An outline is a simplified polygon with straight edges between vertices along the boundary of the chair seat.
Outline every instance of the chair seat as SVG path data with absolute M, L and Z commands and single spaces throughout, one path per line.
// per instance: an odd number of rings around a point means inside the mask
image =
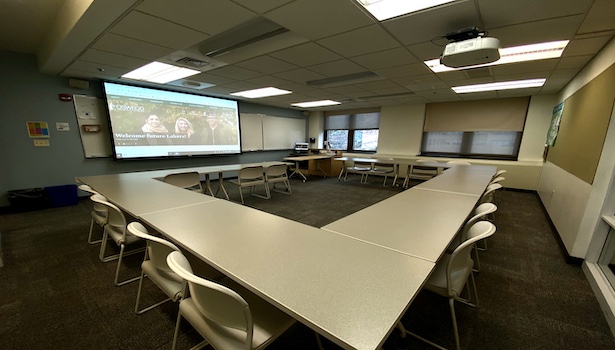
M 261 349 L 266 347 L 269 343 L 275 339 L 294 324 L 295 320 L 262 299 L 228 278 L 223 278 L 219 283 L 233 290 L 242 296 L 249 305 L 253 320 L 254 325 L 253 332 L 252 349 Z M 192 298 L 188 298 L 181 301 L 180 306 L 180 312 L 208 342 L 216 349 L 236 349 L 243 348 L 246 334 L 245 332 L 233 328 L 220 326 L 214 322 L 209 320 L 202 316 Z M 208 338 L 202 333 L 213 333 L 220 335 L 214 339 Z M 209 330 L 209 332 L 202 331 L 200 330 Z
M 127 245 L 138 241 L 142 239 L 138 237 L 131 234 L 126 233 L 126 237 L 125 241 L 121 229 L 110 224 L 108 225 L 107 226 L 107 231 L 109 235 L 117 245 L 123 244 Z
M 452 280 L 452 291 L 456 295 L 449 295 L 447 287 L 447 268 L 451 255 L 449 254 L 444 254 L 437 263 L 435 268 L 425 285 L 424 288 L 440 295 L 447 297 L 456 297 L 460 296 L 469 276 L 472 272 L 473 263 L 470 259 L 464 267 L 452 272 L 451 274 Z
M 143 272 L 170 298 L 176 302 L 181 295 L 181 293 L 183 282 L 181 278 L 171 271 L 167 272 L 157 268 L 152 260 L 147 260 L 142 263 L 141 267 Z
M 95 210 L 91 210 L 91 215 L 94 220 L 99 226 L 103 226 L 107 221 L 107 215 L 108 215 L 106 211 L 103 212 Z

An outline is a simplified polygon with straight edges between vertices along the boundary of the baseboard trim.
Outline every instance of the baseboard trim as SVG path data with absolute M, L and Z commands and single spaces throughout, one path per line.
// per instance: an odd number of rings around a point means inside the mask
M 537 198 L 541 205 L 541 207 L 553 232 L 554 232 L 554 237 L 557 242 L 565 262 L 568 264 L 573 265 L 582 266 L 584 259 L 582 258 L 571 256 L 568 252 L 560 236 L 545 207 L 536 190 L 530 192 L 534 192 Z

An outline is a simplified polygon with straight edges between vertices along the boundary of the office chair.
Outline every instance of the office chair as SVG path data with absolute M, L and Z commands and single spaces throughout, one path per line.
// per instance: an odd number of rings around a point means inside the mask
M 119 282 L 119 275 L 122 258 L 125 256 L 136 254 L 144 251 L 145 248 L 141 248 L 130 251 L 124 254 L 126 245 L 132 244 L 141 240 L 140 238 L 129 233 L 126 228 L 127 225 L 125 217 L 121 210 L 117 206 L 105 200 L 107 199 L 100 195 L 94 195 L 90 198 L 95 202 L 105 206 L 108 211 L 108 221 L 104 228 L 102 241 L 99 258 L 102 262 L 106 262 L 117 259 L 118 261 L 114 280 L 115 286 L 119 286 L 138 280 L 139 276 Z M 104 256 L 108 238 L 111 238 L 120 248 L 119 254 L 108 256 Z
M 173 341 L 172 349 L 175 350 L 179 331 L 180 322 L 183 316 L 205 339 L 201 345 L 209 344 L 216 349 L 263 349 L 276 339 L 294 324 L 295 320 L 265 301 L 229 279 L 225 279 L 219 283 L 213 282 L 194 275 L 191 267 L 186 257 L 179 252 L 171 252 L 166 259 L 170 268 L 187 282 L 190 292 L 190 297 L 184 297 L 180 302 L 178 316 Z
M 253 196 L 265 199 L 270 199 L 270 194 L 269 189 L 265 181 L 264 168 L 260 166 L 252 166 L 241 168 L 239 171 L 237 180 L 230 180 L 229 182 L 239 187 L 239 191 L 242 204 L 245 204 L 244 201 L 242 190 L 243 187 L 250 187 L 250 194 Z M 254 187 L 259 185 L 263 185 L 265 189 L 266 194 L 264 196 L 260 194 L 254 193 Z
M 369 172 L 369 174 L 379 176 L 384 176 L 383 187 L 387 186 L 386 185 L 387 180 L 388 176 L 395 176 L 393 182 L 392 186 L 396 185 L 395 184 L 395 179 L 397 178 L 395 170 L 396 170 L 396 165 L 393 163 L 375 163 L 373 167 Z
M 273 191 L 286 194 L 292 194 L 292 192 L 288 176 L 288 165 L 284 164 L 270 166 L 265 169 L 265 181 L 269 189 L 269 193 Z M 281 182 L 285 185 L 286 189 L 284 190 L 280 190 L 276 189 L 276 184 Z M 273 188 L 269 188 L 269 184 L 273 184 Z
M 163 179 L 164 182 L 171 184 L 175 186 L 190 190 L 195 192 L 204 193 L 200 179 L 200 176 L 198 172 L 186 172 L 184 173 L 178 173 L 166 175 Z
M 135 236 L 147 241 L 146 249 L 143 263 L 141 265 L 142 271 L 140 275 L 135 307 L 135 314 L 141 314 L 150 310 L 169 301 L 175 302 L 180 300 L 185 293 L 185 283 L 182 278 L 173 272 L 168 265 L 166 259 L 169 254 L 174 251 L 180 251 L 179 248 L 170 242 L 158 237 L 149 234 L 148 230 L 140 222 L 133 222 L 127 225 L 128 231 Z M 146 275 L 155 284 L 168 296 L 168 298 L 143 309 L 139 311 L 139 306 L 142 289 L 143 280 Z
M 461 350 L 454 304 L 455 300 L 473 307 L 478 307 L 478 295 L 472 270 L 473 268 L 473 261 L 471 258 L 471 250 L 473 245 L 478 241 L 486 238 L 494 234 L 496 230 L 495 226 L 491 222 L 485 221 L 481 221 L 475 223 L 468 231 L 468 239 L 462 243 L 450 254 L 444 254 L 437 263 L 432 273 L 424 286 L 424 288 L 437 294 L 448 298 L 451 315 L 456 346 L 457 350 Z M 443 349 L 443 347 L 413 333 L 407 331 L 400 321 L 397 325 L 400 330 L 402 339 L 409 334 L 436 347 Z M 468 281 L 470 278 L 474 292 L 474 301 L 472 298 Z M 467 288 L 468 298 L 461 297 L 461 292 Z
M 482 203 L 474 209 L 472 216 L 467 220 L 462 229 L 460 233 L 456 235 L 452 242 L 449 246 L 446 251 L 448 253 L 452 253 L 457 246 L 458 246 L 468 238 L 467 234 L 469 230 L 473 225 L 477 221 L 486 219 L 487 215 L 494 213 L 497 209 L 496 205 L 492 203 Z M 478 252 L 479 248 L 478 247 L 479 240 L 473 247 L 475 255 L 476 268 L 474 268 L 474 272 L 480 272 L 480 264 Z M 484 242 L 485 249 L 480 250 L 486 250 L 486 239 L 480 241 Z
M 360 183 L 364 184 L 365 183 L 367 182 L 367 177 L 369 172 L 372 168 L 372 163 L 370 162 L 365 162 L 355 161 L 352 166 L 347 166 L 345 170 L 345 171 L 344 181 L 347 181 L 347 176 L 349 172 L 351 173 L 360 174 L 361 176 Z
M 104 229 L 104 225 L 107 223 L 108 211 L 106 207 L 92 200 L 93 204 L 93 209 L 91 212 L 91 222 L 88 237 L 88 244 L 95 244 L 100 243 L 103 239 L 92 240 L 93 229 L 95 223 Z M 84 184 L 77 187 L 81 190 L 89 193 L 92 195 L 100 195 L 100 194 L 87 185 Z
M 418 165 L 411 165 L 409 170 L 408 179 L 415 179 L 424 181 L 432 178 L 438 175 L 438 169 L 434 167 L 430 166 Z M 425 159 L 419 159 L 415 161 L 418 163 L 433 163 L 437 161 Z M 409 184 L 404 184 L 407 185 Z

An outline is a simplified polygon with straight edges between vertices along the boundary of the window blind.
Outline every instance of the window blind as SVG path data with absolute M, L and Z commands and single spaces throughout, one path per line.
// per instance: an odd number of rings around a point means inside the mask
M 519 97 L 517 98 L 512 98 L 472 101 L 451 102 L 427 104 L 424 131 L 427 132 L 453 132 L 490 131 L 509 131 L 522 132 L 529 104 L 530 97 Z

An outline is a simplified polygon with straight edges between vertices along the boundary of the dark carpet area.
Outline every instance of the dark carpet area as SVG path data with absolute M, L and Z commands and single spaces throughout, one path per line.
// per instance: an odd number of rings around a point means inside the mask
M 87 244 L 91 204 L 88 199 L 81 199 L 78 205 L 30 212 L 0 215 L 0 225 L 3 268 L 0 266 L 0 349 L 170 349 L 177 312 L 177 304 L 169 303 L 137 317 L 133 312 L 138 283 L 117 287 L 113 285 L 116 262 L 102 263 L 98 260 L 98 245 Z M 538 196 L 530 192 L 502 191 L 497 193 L 496 234 L 488 240 L 488 250 L 480 253 L 481 270 L 476 279 L 480 302 L 476 309 L 457 303 L 456 308 L 462 349 L 615 349 L 614 339 L 580 266 L 566 264 Z M 246 205 L 316 227 L 320 227 L 398 193 L 400 188 L 382 187 L 382 178 L 370 178 L 369 184 L 361 185 L 355 176 L 347 182 L 312 177 L 305 183 L 295 179 L 291 180 L 293 195 L 286 195 L 273 192 L 271 201 L 253 197 L 244 189 Z M 422 290 L 402 320 L 407 329 L 449 348 L 455 348 L 447 299 Z M 310 329 L 298 323 L 271 345 L 268 349 L 317 349 L 316 338 Z M 177 349 L 187 349 L 201 341 L 200 337 L 184 320 Z M 141 305 L 162 300 L 163 294 L 146 278 Z M 131 276 L 140 274 L 141 253 L 127 258 L 121 276 Z M 397 329 L 393 331 L 384 348 L 388 350 L 404 344 L 399 338 Z M 411 349 L 434 349 L 428 345 L 410 338 L 407 345 Z M 238 188 L 227 185 L 232 200 L 239 201 Z M 326 349 L 338 349 L 332 343 L 322 340 Z

